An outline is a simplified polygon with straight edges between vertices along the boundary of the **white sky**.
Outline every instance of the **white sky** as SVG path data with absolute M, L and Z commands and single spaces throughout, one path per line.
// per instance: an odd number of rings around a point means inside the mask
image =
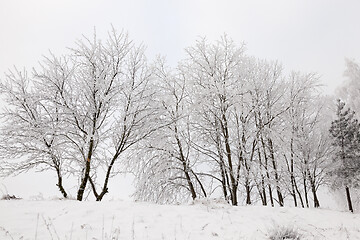
M 203 0 L 133 0 L 129 1 L 113 0 L 22 0 L 0 1 L 0 76 L 14 65 L 18 67 L 33 67 L 49 49 L 59 55 L 65 52 L 66 47 L 73 46 L 74 41 L 83 34 L 90 36 L 95 26 L 99 36 L 105 36 L 112 23 L 116 29 L 128 30 L 131 38 L 148 46 L 148 55 L 151 57 L 157 54 L 166 55 L 170 63 L 174 65 L 183 56 L 185 47 L 193 44 L 198 36 L 207 36 L 210 40 L 217 39 L 225 32 L 239 44 L 243 42 L 247 43 L 248 53 L 260 57 L 282 62 L 286 70 L 296 70 L 318 72 L 322 77 L 323 82 L 330 85 L 329 90 L 333 90 L 341 81 L 344 68 L 344 57 L 360 60 L 360 31 L 359 27 L 360 17 L 360 1 L 356 0 Z
M 342 82 L 345 57 L 360 60 L 360 1 L 356 0 L 212 0 L 130 0 L 126 1 L 116 0 L 13 0 L 0 0 L 0 79 L 6 70 L 14 66 L 30 68 L 37 65 L 42 56 L 50 50 L 57 54 L 66 53 L 66 47 L 72 47 L 76 39 L 80 38 L 82 34 L 91 35 L 95 26 L 100 37 L 105 37 L 112 24 L 116 29 L 129 31 L 130 37 L 148 46 L 147 52 L 150 59 L 157 54 L 166 55 L 169 62 L 173 65 L 184 56 L 184 48 L 193 44 L 198 36 L 206 36 L 211 40 L 217 39 L 226 32 L 236 43 L 246 42 L 248 54 L 282 62 L 286 70 L 299 70 L 305 72 L 318 72 L 322 77 L 322 82 L 330 86 L 326 89 L 331 92 Z

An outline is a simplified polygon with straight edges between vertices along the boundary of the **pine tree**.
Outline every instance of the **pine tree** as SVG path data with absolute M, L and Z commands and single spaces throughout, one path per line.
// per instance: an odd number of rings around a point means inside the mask
M 352 213 L 353 210 L 350 193 L 350 187 L 358 184 L 357 176 L 360 171 L 359 151 L 360 149 L 360 131 L 359 133 L 360 125 L 357 119 L 354 118 L 355 112 L 349 109 L 345 110 L 345 103 L 338 99 L 337 108 L 337 119 L 332 122 L 330 129 L 330 133 L 333 138 L 333 146 L 336 147 L 334 162 L 336 163 L 334 169 L 331 173 L 342 186 L 345 186 L 346 194 L 349 209 Z

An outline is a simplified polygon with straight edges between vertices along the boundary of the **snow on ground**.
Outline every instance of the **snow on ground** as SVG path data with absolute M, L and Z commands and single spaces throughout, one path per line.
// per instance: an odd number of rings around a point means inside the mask
M 304 209 L 287 207 L 283 208 L 275 208 L 259 206 L 246 206 L 232 207 L 226 204 L 207 200 L 199 201 L 194 204 L 184 205 L 161 205 L 118 201 L 98 202 L 80 202 L 72 200 L 35 201 L 23 200 L 2 200 L 0 204 L 0 239 L 35 239 L 39 240 L 46 239 L 87 239 L 91 240 L 96 239 L 142 239 L 146 240 L 155 239 L 177 240 L 186 239 L 203 240 L 214 239 L 269 239 L 271 231 L 282 228 L 295 230 L 301 235 L 301 239 L 360 239 L 360 214 L 356 214 L 322 209 Z

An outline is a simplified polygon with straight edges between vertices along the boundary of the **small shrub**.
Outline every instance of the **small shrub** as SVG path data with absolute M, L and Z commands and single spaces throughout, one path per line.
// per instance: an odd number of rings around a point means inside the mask
M 269 235 L 269 239 L 272 240 L 299 240 L 301 239 L 301 235 L 298 231 L 298 230 L 293 227 L 285 226 L 277 226 L 270 231 Z
M 13 195 L 6 194 L 2 196 L 1 199 L 2 200 L 18 200 L 22 198 L 19 198 L 14 195 Z

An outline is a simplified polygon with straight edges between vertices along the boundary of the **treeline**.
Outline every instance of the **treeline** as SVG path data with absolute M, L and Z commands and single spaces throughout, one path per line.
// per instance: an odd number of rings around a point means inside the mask
M 126 168 L 136 174 L 134 199 L 164 203 L 181 202 L 196 198 L 211 197 L 222 198 L 234 205 L 260 202 L 264 205 L 284 205 L 286 197 L 296 206 L 307 207 L 320 207 L 318 191 L 321 186 L 332 184 L 336 188 L 346 187 L 346 192 L 358 183 L 360 134 L 356 116 L 346 109 L 340 100 L 337 106 L 331 98 L 322 95 L 317 75 L 297 72 L 284 73 L 280 63 L 256 58 L 245 54 L 244 46 L 237 46 L 226 35 L 213 44 L 201 39 L 193 46 L 186 49 L 186 56 L 175 68 L 168 66 L 162 57 L 151 63 L 145 58 L 144 47 L 133 43 L 124 32 L 118 33 L 113 29 L 105 42 L 95 38 L 79 40 L 69 54 L 59 57 L 52 55 L 44 59 L 40 69 L 36 70 L 29 76 L 26 71 L 15 70 L 8 73 L 1 85 L 1 93 L 7 104 L 2 114 L 3 121 L 1 146 L 2 170 L 3 174 L 16 174 L 34 167 L 41 170 L 52 170 L 57 176 L 57 185 L 63 197 L 70 196 L 63 183 L 70 174 L 78 179 L 76 196 L 79 201 L 84 200 L 84 193 L 89 192 L 100 202 L 108 191 L 108 184 L 111 178 Z

